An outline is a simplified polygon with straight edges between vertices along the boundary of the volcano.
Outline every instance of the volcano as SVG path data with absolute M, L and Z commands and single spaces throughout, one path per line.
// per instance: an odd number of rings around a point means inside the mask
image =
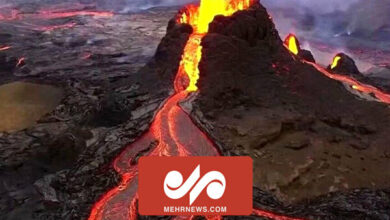
M 65 76 L 70 88 L 64 102 L 68 112 L 76 112 L 78 117 L 67 123 L 61 138 L 53 138 L 48 148 L 50 158 L 43 158 L 54 163 L 67 153 L 67 148 L 77 148 L 79 154 L 70 156 L 69 165 L 51 171 L 57 173 L 45 176 L 34 183 L 40 194 L 39 201 L 30 201 L 34 218 L 75 219 L 216 219 L 340 219 L 389 218 L 390 202 L 390 174 L 384 171 L 389 169 L 390 95 L 356 76 L 359 72 L 348 72 L 353 66 L 346 56 L 339 54 L 337 60 L 327 69 L 316 64 L 310 52 L 301 49 L 297 38 L 293 34 L 283 43 L 266 9 L 258 1 L 244 0 L 216 1 L 202 0 L 200 5 L 188 5 L 175 14 L 168 24 L 167 30 L 154 55 L 144 67 L 132 75 L 115 75 L 103 80 L 107 85 L 93 89 L 101 78 L 89 70 L 87 76 L 61 74 L 56 76 L 49 68 L 35 74 L 35 78 L 56 81 Z M 137 189 L 138 159 L 143 156 L 245 156 L 252 156 L 254 163 L 254 198 L 252 215 L 244 217 L 237 216 L 225 217 L 220 216 L 154 217 L 138 215 Z M 116 65 L 112 70 L 110 63 L 115 61 L 119 63 L 124 54 L 100 54 L 85 53 L 81 54 L 81 62 L 90 62 L 107 71 L 116 72 Z M 49 17 L 81 15 L 96 16 L 92 13 L 79 12 L 75 13 L 49 13 Z M 11 213 L 17 217 L 26 217 L 25 210 Z M 18 68 L 29 66 L 29 60 L 25 59 Z M 59 120 L 56 112 L 50 120 Z M 116 19 L 113 13 L 102 13 Z M 12 59 L 13 66 L 19 63 L 17 59 Z M 19 74 L 31 72 L 17 69 Z M 84 103 L 83 107 L 78 107 L 73 103 Z M 38 132 L 30 133 L 32 137 L 39 136 Z M 136 31 L 143 30 L 139 27 L 131 27 Z M 64 66 L 64 72 L 68 71 L 69 66 Z M 17 20 L 21 16 L 11 16 Z M 56 146 L 68 146 L 63 149 Z M 4 51 L 11 49 L 5 46 Z

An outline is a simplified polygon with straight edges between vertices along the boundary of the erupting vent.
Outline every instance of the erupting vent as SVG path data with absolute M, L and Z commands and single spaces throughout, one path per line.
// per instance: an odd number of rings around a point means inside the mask
M 298 55 L 300 48 L 298 47 L 300 47 L 297 39 L 295 35 L 291 34 L 289 34 L 286 38 L 286 39 L 284 43 L 293 54 Z
M 179 19 L 179 23 L 183 23 L 190 24 L 193 28 L 195 34 L 204 34 L 208 32 L 209 25 L 213 20 L 216 15 L 230 16 L 240 10 L 248 9 L 253 2 L 253 0 L 212 0 L 214 1 L 206 0 L 201 0 L 200 5 L 198 6 L 190 5 L 186 7 L 185 12 L 181 15 Z
M 331 69 L 332 69 L 336 68 L 341 58 L 340 56 L 335 56 L 331 65 Z
M 181 91 L 185 86 L 187 91 L 192 92 L 197 91 L 196 83 L 199 78 L 199 74 L 198 65 L 202 56 L 201 40 L 208 31 L 209 25 L 213 20 L 216 15 L 230 16 L 237 11 L 249 8 L 253 1 L 254 0 L 201 0 L 200 5 L 199 6 L 191 5 L 187 6 L 184 11 L 179 17 L 177 21 L 179 23 L 192 25 L 193 32 L 189 39 L 187 44 L 184 49 L 183 56 L 175 82 L 175 88 L 177 92 Z

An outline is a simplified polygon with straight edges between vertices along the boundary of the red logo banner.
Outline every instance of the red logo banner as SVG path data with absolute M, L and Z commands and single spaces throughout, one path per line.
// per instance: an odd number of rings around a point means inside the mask
M 139 211 L 141 215 L 250 215 L 252 211 L 252 159 L 249 157 L 142 157 L 139 161 Z

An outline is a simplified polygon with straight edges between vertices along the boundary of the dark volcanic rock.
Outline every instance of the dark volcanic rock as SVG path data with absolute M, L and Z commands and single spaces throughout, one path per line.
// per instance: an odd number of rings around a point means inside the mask
M 366 79 L 369 79 L 370 82 L 372 82 L 372 84 L 377 86 L 385 91 L 390 91 L 390 65 L 386 65 L 388 66 L 378 67 L 374 67 L 367 71 Z
M 116 93 L 112 93 L 103 98 L 99 104 L 99 106 L 96 110 L 96 112 L 92 114 L 89 120 L 88 118 L 90 124 L 96 126 L 113 126 L 118 125 L 127 121 L 132 116 L 128 114 L 134 107 L 135 103 L 130 103 L 131 99 L 129 101 L 126 96 Z
M 311 205 L 317 196 L 337 191 L 347 191 L 352 188 L 370 187 L 373 196 L 378 188 L 388 188 L 390 176 L 381 171 L 389 168 L 389 160 L 383 156 L 389 146 L 390 140 L 389 134 L 390 110 L 385 104 L 365 101 L 347 91 L 342 83 L 333 80 L 325 76 L 310 65 L 295 60 L 283 45 L 273 24 L 264 8 L 257 4 L 250 9 L 237 13 L 230 17 L 217 17 L 210 26 L 210 33 L 202 40 L 203 52 L 200 67 L 199 92 L 193 104 L 192 116 L 209 134 L 218 143 L 225 155 L 250 155 L 254 160 L 254 182 L 255 186 L 273 193 L 288 204 L 312 198 Z M 346 203 L 337 206 L 340 213 L 348 212 L 348 202 L 357 202 L 361 199 L 354 194 L 347 194 Z M 371 207 L 382 213 L 389 209 L 372 204 Z M 337 214 L 324 210 L 324 216 L 335 219 Z M 367 210 L 360 212 L 361 216 L 371 216 Z M 386 194 L 377 201 L 384 201 L 389 198 Z M 320 207 L 332 204 L 322 200 Z M 342 194 L 336 193 L 329 196 L 333 199 Z M 300 212 L 305 209 L 296 209 Z
M 327 69 L 335 73 L 344 74 L 355 76 L 360 76 L 362 75 L 358 69 L 353 59 L 347 55 L 343 53 L 340 53 L 335 56 L 336 57 L 340 57 L 339 61 L 338 61 L 336 66 L 332 69 L 330 65 Z
M 9 57 L 5 54 L 0 52 L 0 73 L 3 72 L 8 73 L 8 74 L 14 70 L 18 61 L 17 59 L 13 57 Z
M 312 53 L 310 52 L 312 51 L 301 49 L 298 54 L 298 56 L 299 56 L 303 59 L 307 61 L 315 63 L 315 59 Z

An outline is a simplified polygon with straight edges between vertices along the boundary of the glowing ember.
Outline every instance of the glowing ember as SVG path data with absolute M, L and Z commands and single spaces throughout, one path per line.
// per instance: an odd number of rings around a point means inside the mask
M 24 64 L 25 58 L 26 57 L 22 57 L 20 58 L 19 58 L 17 63 L 16 66 L 17 67 L 18 67 Z
M 331 68 L 331 69 L 335 69 L 333 68 L 337 67 L 338 64 L 341 59 L 341 57 L 339 56 L 335 56 L 332 63 Z
M 81 59 L 87 60 L 87 59 L 91 58 L 92 54 L 93 53 L 87 52 L 85 53 L 83 53 L 81 57 Z
M 0 51 L 4 51 L 9 49 L 12 47 L 10 46 L 0 46 Z
M 299 48 L 298 41 L 295 35 L 291 34 L 289 34 L 286 38 L 285 42 L 284 42 L 286 46 L 293 54 L 298 55 L 299 51 Z
M 352 88 L 356 90 L 359 90 L 359 86 L 355 85 L 352 85 Z

